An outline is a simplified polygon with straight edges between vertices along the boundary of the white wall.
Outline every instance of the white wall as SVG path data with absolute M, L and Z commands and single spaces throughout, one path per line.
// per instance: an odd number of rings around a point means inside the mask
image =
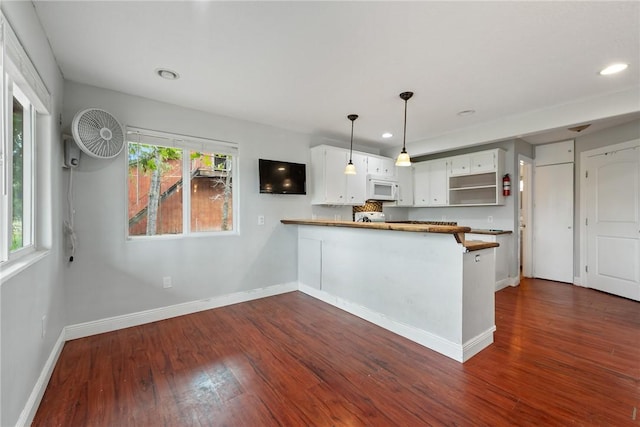
M 235 142 L 239 144 L 239 171 L 240 235 L 135 241 L 126 240 L 126 157 L 124 153 L 111 161 L 98 160 L 83 156 L 75 177 L 76 225 L 79 242 L 75 259 L 68 272 L 66 287 L 68 323 L 74 324 L 274 285 L 297 281 L 297 237 L 295 227 L 286 227 L 279 222 L 281 218 L 307 218 L 311 216 L 310 196 L 258 194 L 258 157 L 310 164 L 309 136 L 248 122 L 214 115 L 68 81 L 65 85 L 64 126 L 68 128 L 74 114 L 81 109 L 96 107 L 109 111 L 125 125 L 148 129 Z M 163 289 L 162 276 L 172 276 L 173 288 Z M 257 215 L 265 215 L 265 225 L 257 226 Z
M 2 10 L 13 28 L 46 85 L 52 96 L 52 113 L 50 117 L 40 118 L 37 133 L 38 179 L 38 197 L 36 203 L 40 208 L 51 215 L 40 216 L 37 220 L 37 230 L 45 245 L 51 247 L 48 255 L 27 269 L 0 284 L 0 349 L 0 395 L 0 426 L 12 426 L 16 424 L 43 367 L 66 323 L 64 304 L 64 267 L 61 230 L 62 201 L 59 196 L 62 192 L 60 133 L 58 121 L 62 103 L 63 81 L 31 2 L 2 2 Z M 43 315 L 47 315 L 47 335 L 41 338 L 41 320 Z

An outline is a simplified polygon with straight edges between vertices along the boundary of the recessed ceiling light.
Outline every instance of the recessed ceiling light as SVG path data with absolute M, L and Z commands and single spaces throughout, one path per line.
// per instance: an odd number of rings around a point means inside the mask
M 472 109 L 467 109 L 469 110 L 464 110 L 457 113 L 457 115 L 462 117 L 467 116 L 469 116 L 475 114 L 476 111 Z
M 394 135 L 388 132 L 386 132 L 382 134 L 382 138 L 390 138 Z
M 160 68 L 156 70 L 156 74 L 161 77 L 168 80 L 176 80 L 180 78 L 180 75 L 176 72 L 168 69 L 162 68 Z
M 610 65 L 603 69 L 598 73 L 601 75 L 609 75 L 617 73 L 622 71 L 628 68 L 628 64 L 624 63 L 616 63 L 611 65 Z

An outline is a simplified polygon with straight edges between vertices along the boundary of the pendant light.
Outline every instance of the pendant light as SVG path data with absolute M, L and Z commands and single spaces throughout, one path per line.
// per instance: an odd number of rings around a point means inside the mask
M 401 99 L 405 100 L 404 120 L 404 124 L 403 145 L 401 153 L 398 156 L 395 164 L 396 166 L 405 167 L 411 166 L 410 157 L 406 150 L 406 132 L 407 110 L 407 101 L 413 96 L 413 92 L 404 92 L 399 95 Z
M 346 117 L 352 122 L 351 129 L 351 140 L 349 157 L 349 161 L 346 167 L 345 168 L 344 174 L 350 175 L 354 175 L 356 174 L 356 170 L 355 166 L 352 161 L 353 136 L 354 121 L 359 117 L 355 114 L 351 114 Z

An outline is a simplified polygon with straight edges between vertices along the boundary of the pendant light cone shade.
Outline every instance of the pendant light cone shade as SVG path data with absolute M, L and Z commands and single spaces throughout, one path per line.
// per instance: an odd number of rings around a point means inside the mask
M 395 165 L 401 167 L 406 167 L 411 166 L 411 162 L 410 157 L 406 150 L 406 133 L 407 111 L 407 101 L 413 96 L 413 92 L 404 92 L 399 95 L 401 99 L 405 100 L 404 119 L 403 146 L 401 152 L 398 156 Z
M 347 116 L 348 119 L 351 120 L 352 124 L 351 129 L 351 139 L 349 157 L 349 161 L 345 168 L 344 173 L 344 174 L 349 175 L 353 175 L 357 174 L 355 166 L 352 161 L 353 136 L 354 121 L 358 118 L 358 115 L 352 114 Z

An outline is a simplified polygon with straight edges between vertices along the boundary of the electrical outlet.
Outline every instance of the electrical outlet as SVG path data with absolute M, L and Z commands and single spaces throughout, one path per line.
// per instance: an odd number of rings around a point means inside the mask
M 260 225 L 264 225 L 265 223 L 265 219 L 264 215 L 259 215 L 257 219 L 257 224 Z
M 47 316 L 45 315 L 43 315 L 41 319 L 41 335 L 43 339 L 46 335 L 46 330 Z
M 487 218 L 488 223 L 493 223 L 493 216 L 488 216 L 488 220 Z
M 172 277 L 170 276 L 164 276 L 163 279 L 163 288 L 167 289 L 172 287 Z

